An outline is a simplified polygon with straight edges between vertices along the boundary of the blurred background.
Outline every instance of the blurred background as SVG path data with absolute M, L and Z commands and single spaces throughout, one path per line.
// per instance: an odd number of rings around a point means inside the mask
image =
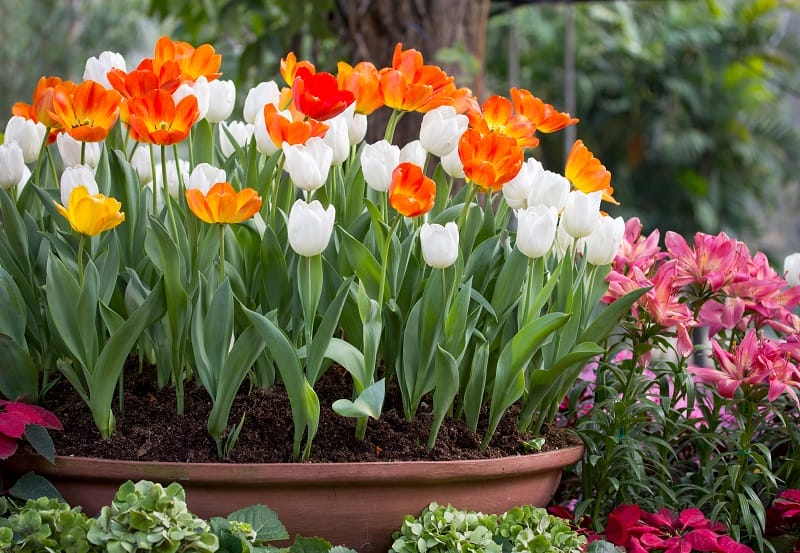
M 797 0 L 693 0 L 567 1 L 505 0 L 101 0 L 0 0 L 0 53 L 5 69 L 0 89 L 0 128 L 4 128 L 14 101 L 29 101 L 38 78 L 46 74 L 81 81 L 85 59 L 108 49 L 124 54 L 130 69 L 152 54 L 154 42 L 163 34 L 198 45 L 209 41 L 223 56 L 223 78 L 236 81 L 240 106 L 249 87 L 261 81 L 279 79 L 278 62 L 289 51 L 314 62 L 318 70 L 336 72 L 337 59 L 355 63 L 366 58 L 380 67 L 390 64 L 395 43 L 420 50 L 427 62 L 441 65 L 482 100 L 493 94 L 507 95 L 510 86 L 522 87 L 582 120 L 575 129 L 542 137 L 542 145 L 533 152 L 550 170 L 563 171 L 565 151 L 577 135 L 612 171 L 615 194 L 622 204 L 611 215 L 639 216 L 646 229 L 676 230 L 690 237 L 695 231 L 730 233 L 768 254 L 778 266 L 786 254 L 800 250 L 800 4 Z

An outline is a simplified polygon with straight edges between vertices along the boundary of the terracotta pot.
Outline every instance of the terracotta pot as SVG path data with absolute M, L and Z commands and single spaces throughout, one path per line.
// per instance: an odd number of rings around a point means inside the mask
M 556 490 L 564 467 L 580 459 L 584 447 L 578 446 L 550 452 L 496 459 L 443 462 L 391 462 L 304 464 L 199 464 L 120 461 L 57 456 L 55 466 L 36 456 L 15 456 L 3 465 L 4 474 L 12 478 L 31 470 L 48 477 L 71 505 L 81 505 L 88 514 L 96 514 L 101 507 L 110 503 L 116 490 L 123 481 L 146 479 L 163 483 L 177 481 L 185 487 L 189 509 L 202 517 L 223 516 L 239 508 L 258 503 L 267 505 L 276 512 L 291 535 L 321 536 L 335 544 L 345 545 L 362 553 L 385 552 L 391 547 L 391 534 L 400 527 L 404 514 L 417 514 L 432 501 L 487 513 L 501 513 L 513 506 L 529 504 L 545 506 Z

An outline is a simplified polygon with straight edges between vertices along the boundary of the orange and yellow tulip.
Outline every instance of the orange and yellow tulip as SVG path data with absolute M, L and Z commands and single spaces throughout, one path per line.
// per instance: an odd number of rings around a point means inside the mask
M 515 112 L 511 101 L 501 96 L 492 96 L 483 103 L 481 111 L 471 111 L 467 113 L 470 118 L 470 125 L 485 135 L 495 132 L 501 133 L 507 136 L 513 137 L 521 148 L 538 146 L 539 140 L 535 135 L 536 127 L 532 122 Z
M 280 64 L 280 72 L 284 80 L 290 88 L 293 86 L 294 78 L 299 68 L 304 67 L 312 74 L 316 72 L 315 67 L 310 61 L 305 60 L 297 61 L 296 56 L 294 52 L 289 52 L 286 57 L 281 59 Z
M 77 86 L 73 86 L 63 83 L 55 88 L 52 99 L 51 117 L 75 140 L 83 142 L 98 142 L 104 140 L 118 119 L 121 99 L 120 94 L 113 90 L 108 90 L 99 83 L 90 80 L 84 82 Z
M 558 111 L 551 104 L 547 104 L 527 90 L 523 89 L 512 88 L 510 92 L 515 111 L 533 123 L 538 131 L 545 133 L 552 133 L 571 125 L 577 124 L 580 119 L 571 117 L 568 113 Z
M 252 217 L 260 208 L 263 200 L 253 188 L 246 188 L 238 192 L 227 182 L 221 182 L 213 185 L 205 196 L 200 189 L 186 189 L 186 197 L 189 208 L 196 217 L 209 224 L 226 224 L 239 223 Z
M 433 207 L 436 194 L 436 186 L 434 181 L 423 173 L 421 167 L 409 162 L 402 162 L 392 172 L 392 180 L 388 192 L 389 203 L 399 213 L 407 217 L 416 217 L 430 211 Z
M 393 56 L 392 67 L 383 68 L 378 72 L 385 105 L 395 110 L 402 111 L 414 111 L 425 112 L 443 105 L 453 105 L 456 91 L 453 77 L 448 75 L 438 66 L 430 65 L 424 65 L 421 53 L 413 49 L 404 50 L 401 43 L 397 43 Z
M 192 96 L 185 97 L 176 105 L 170 93 L 160 89 L 152 91 L 143 97 L 133 98 L 128 104 L 130 132 L 132 138 L 136 141 L 161 145 L 171 145 L 182 141 L 187 137 L 192 126 L 198 118 L 199 112 L 196 98 Z
M 66 87 L 70 86 L 75 87 L 74 83 L 70 81 L 63 81 L 58 77 L 41 77 L 34 91 L 33 98 L 33 109 L 37 120 L 49 128 L 61 128 L 58 121 L 55 120 L 51 114 L 53 106 L 53 96 L 56 88 L 62 85 Z
M 370 62 L 363 61 L 351 67 L 347 62 L 340 61 L 337 66 L 338 71 L 337 78 L 339 88 L 349 90 L 354 94 L 356 106 L 355 111 L 367 116 L 384 105 L 384 100 L 380 88 L 380 80 L 377 68 Z
M 67 208 L 56 202 L 56 207 L 60 214 L 65 217 L 76 232 L 88 236 L 94 236 L 106 230 L 112 229 L 122 223 L 125 219 L 125 214 L 120 212 L 121 204 L 118 200 L 99 194 L 90 194 L 85 186 L 78 186 L 71 192 Z
M 466 129 L 459 142 L 458 149 L 459 156 L 462 162 L 466 178 L 482 188 L 489 190 L 500 190 L 504 184 L 516 176 L 520 171 L 524 158 L 523 151 L 515 138 L 504 134 L 495 132 L 483 134 L 476 129 Z
M 606 168 L 588 149 L 581 140 L 577 140 L 571 149 L 566 163 L 565 176 L 572 184 L 574 188 L 587 194 L 596 191 L 603 191 L 602 199 L 607 202 L 620 205 L 613 197 L 613 188 L 610 184 L 611 174 Z
M 276 107 L 272 104 L 267 103 L 264 107 L 263 111 L 267 130 L 272 142 L 280 149 L 285 141 L 288 145 L 305 144 L 310 137 L 316 136 L 320 137 L 324 136 L 328 128 L 324 123 L 311 119 L 306 120 L 296 119 L 291 121 L 279 113 Z
M 203 75 L 209 81 L 216 79 L 221 75 L 219 71 L 221 64 L 221 55 L 215 53 L 215 49 L 209 44 L 204 44 L 196 48 L 189 43 L 178 41 L 172 41 L 169 37 L 163 36 L 156 43 L 154 56 L 152 60 L 152 68 L 158 75 L 163 64 L 173 60 L 180 68 L 182 80 L 193 82 Z

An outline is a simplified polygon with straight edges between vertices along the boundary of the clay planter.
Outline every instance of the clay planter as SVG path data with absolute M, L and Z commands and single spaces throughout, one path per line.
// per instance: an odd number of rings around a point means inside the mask
M 111 502 L 115 491 L 123 481 L 146 479 L 163 483 L 178 482 L 185 487 L 189 509 L 201 517 L 224 516 L 239 508 L 258 503 L 267 505 L 276 512 L 291 535 L 321 536 L 335 544 L 345 545 L 362 553 L 386 552 L 391 546 L 391 534 L 400 527 L 404 514 L 417 514 L 432 501 L 487 513 L 501 513 L 513 506 L 529 504 L 545 506 L 556 490 L 564 467 L 580 459 L 584 447 L 578 446 L 550 452 L 495 459 L 440 462 L 299 463 L 279 464 L 198 464 L 119 461 L 57 456 L 55 466 L 39 457 L 17 455 L 2 466 L 5 476 L 11 479 L 31 470 L 48 478 L 70 504 L 83 506 L 84 511 L 92 515 Z

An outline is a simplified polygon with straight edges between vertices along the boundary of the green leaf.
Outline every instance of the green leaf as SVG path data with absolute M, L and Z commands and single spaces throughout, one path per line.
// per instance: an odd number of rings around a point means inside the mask
M 344 259 L 349 266 L 347 271 L 341 271 L 340 274 L 349 274 L 354 273 L 363 284 L 370 298 L 378 298 L 382 274 L 380 266 L 376 259 L 363 243 L 357 240 L 341 227 L 338 227 L 339 231 L 339 236 L 341 244 L 340 251 L 344 253 Z
M 29 499 L 37 499 L 43 497 L 53 498 L 65 503 L 65 501 L 56 488 L 45 478 L 32 472 L 28 472 L 21 476 L 9 490 L 9 494 L 20 499 L 28 500 Z
M 310 537 L 297 536 L 288 553 L 328 553 L 332 545 L 327 541 L 318 537 L 308 538 Z
M 213 128 L 210 122 L 206 119 L 202 119 L 195 124 L 192 129 L 192 149 L 195 164 L 204 163 L 214 164 L 214 143 Z
M 233 521 L 244 522 L 250 525 L 256 533 L 256 541 L 271 541 L 288 539 L 289 535 L 282 523 L 280 521 L 277 514 L 268 507 L 264 505 L 256 504 L 236 511 L 227 516 L 227 521 Z
M 0 376 L 0 394 L 9 399 L 26 398 L 32 400 L 38 399 L 39 391 L 39 370 L 32 360 L 28 352 L 20 345 L 5 334 L 0 334 Z
M 583 332 L 578 339 L 581 342 L 593 342 L 598 343 L 604 340 L 608 337 L 625 314 L 629 312 L 633 304 L 651 288 L 647 287 L 632 291 L 619 298 L 605 308 Z
M 481 342 L 476 345 L 472 360 L 469 378 L 464 393 L 464 414 L 469 428 L 473 431 L 477 431 L 478 421 L 483 402 L 486 384 L 489 353 L 489 345 L 486 340 L 481 338 Z
M 32 424 L 28 424 L 25 428 L 25 438 L 37 452 L 45 458 L 52 464 L 54 464 L 55 449 L 52 439 L 46 429 L 40 425 Z
M 26 321 L 27 309 L 21 293 L 11 276 L 4 268 L 0 266 L 0 303 L 3 307 L 0 311 L 0 334 L 5 335 L 21 347 L 27 350 L 27 345 L 25 337 Z
M 375 420 L 379 420 L 382 409 L 385 395 L 385 379 L 381 379 L 362 391 L 354 401 L 343 399 L 339 399 L 332 404 L 332 409 L 338 414 L 342 416 L 355 418 L 362 417 L 370 417 Z
M 447 351 L 438 345 L 435 363 L 435 377 L 436 383 L 433 395 L 432 415 L 431 429 L 427 445 L 428 452 L 433 449 L 442 423 L 454 400 L 459 388 L 459 377 L 458 366 L 454 357 Z
M 75 303 L 82 293 L 76 278 L 70 273 L 62 262 L 51 253 L 47 261 L 45 289 L 48 309 L 56 331 L 72 355 L 80 364 L 84 371 L 88 371 L 94 361 L 86 358 L 85 352 L 80 331 L 75 322 Z M 91 309 L 96 311 L 96 304 Z
M 308 354 L 306 368 L 308 381 L 313 384 L 319 379 L 322 365 L 328 346 L 339 326 L 339 320 L 352 281 L 351 277 L 342 282 L 334 298 L 328 306 L 324 314 L 311 343 L 307 348 Z M 320 282 L 323 277 L 320 273 Z

